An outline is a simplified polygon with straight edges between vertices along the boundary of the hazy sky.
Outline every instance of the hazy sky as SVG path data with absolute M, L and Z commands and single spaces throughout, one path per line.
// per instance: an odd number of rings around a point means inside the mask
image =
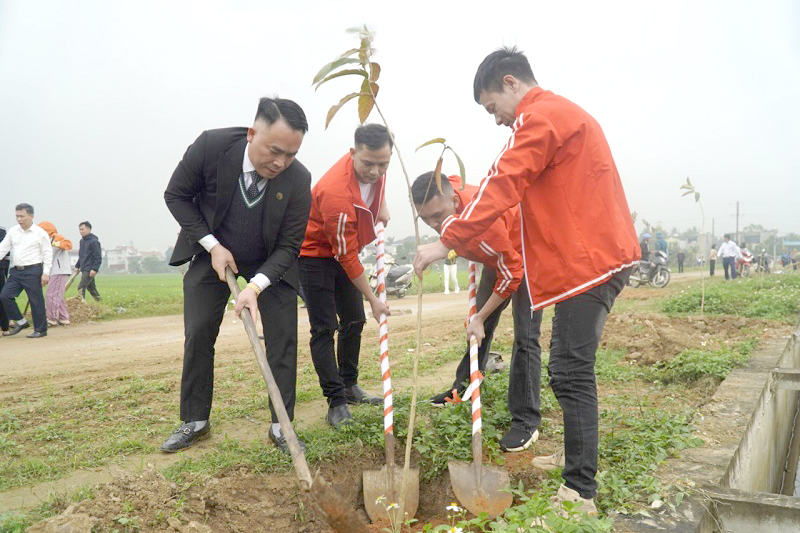
M 251 125 L 259 96 L 274 95 L 294 99 L 304 108 L 311 124 L 299 156 L 317 180 L 350 146 L 357 121 L 354 101 L 345 107 L 325 131 L 326 110 L 346 93 L 357 90 L 355 77 L 334 81 L 314 92 L 310 81 L 321 66 L 358 43 L 345 29 L 367 23 L 376 33 L 377 60 L 383 67 L 378 100 L 392 127 L 412 179 L 430 168 L 439 152 L 429 147 L 415 154 L 413 148 L 432 137 L 444 137 L 465 159 L 469 183 L 478 183 L 510 134 L 472 100 L 472 78 L 483 56 L 502 45 L 516 45 L 528 55 L 540 85 L 575 101 L 601 122 L 615 156 L 632 210 L 642 218 L 681 229 L 700 224 L 700 212 L 691 200 L 680 196 L 679 187 L 689 175 L 702 194 L 708 231 L 714 217 L 716 234 L 734 230 L 736 202 L 740 201 L 740 228 L 752 223 L 800 234 L 800 3 L 793 1 L 554 2 L 526 1 L 491 2 L 173 1 L 79 1 L 1 0 L 0 11 L 0 225 L 13 226 L 14 204 L 25 201 L 34 205 L 36 221 L 50 220 L 69 237 L 78 240 L 77 223 L 88 218 L 106 249 L 131 242 L 141 249 L 164 249 L 173 243 L 178 227 L 163 203 L 163 189 L 187 146 L 206 128 Z M 405 236 L 414 232 L 400 162 L 395 158 L 389 171 L 390 235 Z M 452 159 L 444 170 L 456 172 Z

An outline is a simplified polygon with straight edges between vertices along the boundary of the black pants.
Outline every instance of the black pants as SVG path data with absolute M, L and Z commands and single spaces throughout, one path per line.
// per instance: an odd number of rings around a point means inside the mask
M 203 253 L 195 257 L 183 279 L 184 289 L 184 310 L 185 340 L 180 409 L 181 420 L 185 422 L 207 420 L 210 414 L 213 392 L 213 384 L 215 343 L 230 294 L 227 284 L 221 281 L 211 266 L 209 254 Z M 258 299 L 258 306 L 261 316 L 268 362 L 279 389 L 290 420 L 293 419 L 297 366 L 297 291 L 286 282 L 278 281 L 262 292 Z M 259 265 L 239 265 L 239 275 L 249 280 L 256 272 Z M 270 403 L 273 424 L 279 421 Z
M 683 273 L 684 271 L 684 260 L 678 259 L 678 271 L 679 273 Z
M 594 478 L 597 471 L 598 437 L 598 411 L 596 381 L 594 368 L 597 350 L 607 317 L 617 296 L 626 284 L 630 273 L 630 268 L 614 275 L 606 282 L 583 293 L 556 304 L 554 317 L 548 369 L 551 386 L 562 409 L 564 418 L 565 466 L 562 475 L 566 486 L 580 493 L 582 498 L 592 498 L 596 495 L 597 483 Z
M 0 293 L 1 293 L 5 283 L 7 276 L 8 272 L 9 260 L 0 260 Z M 0 302 L 0 330 L 5 331 L 9 330 L 9 319 L 4 306 Z
M 538 428 L 541 420 L 540 405 L 541 373 L 541 350 L 539 339 L 542 311 L 532 312 L 525 278 L 519 288 L 512 296 L 504 301 L 484 322 L 485 337 L 479 348 L 479 369 L 484 373 L 493 335 L 503 311 L 511 301 L 514 324 L 514 343 L 509 373 L 508 406 L 512 419 L 512 426 L 530 432 Z M 476 306 L 479 311 L 492 294 L 497 272 L 493 268 L 484 267 L 476 292 Z M 469 341 L 466 351 L 457 369 L 455 382 L 452 387 L 461 393 L 469 383 Z
M 300 257 L 299 262 L 301 283 L 305 294 L 311 334 L 310 347 L 312 358 L 323 393 L 331 407 L 346 403 L 344 389 L 357 383 L 362 329 L 366 321 L 362 294 L 349 279 L 341 265 L 334 258 L 322 258 Z M 334 351 L 334 334 L 338 330 L 338 339 Z
M 31 305 L 31 312 L 35 331 L 42 332 L 47 332 L 46 310 L 44 296 L 41 284 L 43 270 L 42 263 L 21 269 L 14 267 L 10 269 L 9 276 L 0 292 L 0 300 L 8 318 L 17 321 L 24 318 L 15 300 L 24 288 Z
M 78 286 L 78 290 L 80 294 L 82 299 L 85 299 L 85 293 L 87 289 L 96 301 L 101 301 L 100 295 L 96 287 L 95 278 L 90 276 L 90 271 L 81 271 L 81 279 Z
M 712 276 L 713 278 L 715 271 L 715 265 L 716 261 L 715 260 L 711 260 L 709 261 L 710 267 L 710 276 Z

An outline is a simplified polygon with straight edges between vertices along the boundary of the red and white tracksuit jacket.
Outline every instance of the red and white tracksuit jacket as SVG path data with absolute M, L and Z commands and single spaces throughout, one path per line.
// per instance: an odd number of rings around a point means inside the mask
M 460 215 L 448 218 L 443 224 L 441 240 L 449 249 L 468 242 L 487 229 L 491 223 L 511 207 L 520 205 L 521 235 L 526 276 L 533 309 L 540 309 L 578 295 L 606 281 L 615 273 L 640 260 L 640 251 L 623 187 L 608 144 L 598 123 L 579 106 L 549 91 L 535 87 L 524 96 L 517 108 L 511 136 L 471 200 Z
M 376 239 L 375 228 L 378 212 L 383 201 L 385 192 L 385 174 L 374 184 L 376 188 L 372 204 L 368 207 L 362 199 L 351 156 L 348 152 L 322 177 L 312 189 L 312 202 L 305 237 L 300 250 L 300 257 L 335 258 L 343 267 L 349 279 L 358 278 L 364 271 L 357 254 L 367 245 Z
M 517 208 L 513 207 L 492 223 L 486 231 L 465 243 L 460 243 L 453 248 L 459 256 L 495 269 L 497 277 L 493 290 L 504 299 L 509 297 L 520 285 L 524 272 L 524 267 L 521 254 L 520 227 L 520 221 Z M 460 176 L 449 176 L 448 179 L 459 198 L 459 204 L 455 212 L 460 214 L 478 189 L 476 185 L 465 185 L 464 190 L 459 190 L 461 183 Z

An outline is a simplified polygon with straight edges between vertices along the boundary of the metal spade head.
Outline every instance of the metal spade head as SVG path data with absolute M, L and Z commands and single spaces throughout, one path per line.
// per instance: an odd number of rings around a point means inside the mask
M 409 468 L 404 491 L 404 479 L 403 468 L 395 466 L 393 472 L 389 471 L 389 465 L 383 465 L 379 470 L 366 470 L 362 472 L 364 501 L 367 514 L 372 521 L 389 519 L 389 512 L 395 512 L 401 523 L 406 517 L 411 518 L 415 516 L 418 507 L 419 497 L 419 470 L 415 468 Z M 387 507 L 392 503 L 398 503 L 403 495 L 403 512 L 399 509 L 391 509 L 387 511 Z M 383 496 L 383 501 L 377 501 Z
M 468 463 L 457 461 L 449 461 L 448 466 L 452 487 L 457 498 L 462 505 L 474 515 L 484 512 L 493 518 L 505 511 L 512 503 L 513 497 L 510 491 L 510 479 L 506 471 L 496 467 L 483 465 L 477 461 Z

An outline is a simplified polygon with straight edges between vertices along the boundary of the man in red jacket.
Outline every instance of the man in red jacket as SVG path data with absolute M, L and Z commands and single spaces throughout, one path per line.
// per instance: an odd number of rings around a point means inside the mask
M 376 238 L 375 225 L 378 221 L 388 222 L 389 215 L 385 205 L 385 175 L 391 158 L 393 144 L 387 129 L 383 125 L 369 124 L 356 129 L 354 147 L 333 166 L 312 189 L 312 204 L 304 241 L 301 247 L 299 263 L 301 282 L 305 296 L 311 330 L 310 346 L 312 358 L 323 392 L 329 404 L 326 420 L 334 427 L 348 423 L 351 417 L 347 404 L 365 403 L 375 405 L 383 404 L 381 397 L 367 395 L 357 383 L 362 328 L 366 321 L 362 296 L 369 302 L 373 316 L 377 321 L 382 313 L 388 314 L 388 308 L 372 291 L 357 254 Z M 334 347 L 334 333 L 339 330 L 336 351 Z
M 541 419 L 540 409 L 541 353 L 538 337 L 542 311 L 531 312 L 527 291 L 517 291 L 524 277 L 519 230 L 520 221 L 517 208 L 511 208 L 475 239 L 457 245 L 455 251 L 459 255 L 484 266 L 476 294 L 477 320 L 485 324 L 485 337 L 479 349 L 479 369 L 484 372 L 493 333 L 504 309 L 512 301 L 515 338 L 509 376 L 508 406 L 512 419 L 511 429 L 500 439 L 501 450 L 509 452 L 517 452 L 525 450 L 538 439 L 538 429 Z M 462 212 L 478 188 L 472 184 L 460 189 L 460 177 L 441 178 L 441 192 L 436 184 L 433 172 L 427 172 L 418 177 L 412 186 L 412 197 L 420 217 L 427 225 L 440 233 L 442 222 L 451 216 Z M 456 371 L 456 378 L 450 390 L 432 397 L 434 406 L 456 401 L 456 393 L 463 395 L 469 378 L 469 342 L 466 352 Z M 535 335 L 528 335 L 528 331 L 535 331 Z
M 429 263 L 444 257 L 449 249 L 476 237 L 507 210 L 519 204 L 522 223 L 522 242 L 527 284 L 533 311 L 555 304 L 549 366 L 551 385 L 564 413 L 565 466 L 562 475 L 564 482 L 558 492 L 558 500 L 575 502 L 579 509 L 595 514 L 598 431 L 597 395 L 594 368 L 596 352 L 608 313 L 627 280 L 632 265 L 640 258 L 638 243 L 618 171 L 601 128 L 591 116 L 575 104 L 538 86 L 526 57 L 516 49 L 501 49 L 487 56 L 479 67 L 474 80 L 474 99 L 494 116 L 497 124 L 512 128 L 512 135 L 472 199 L 460 215 L 451 217 L 442 224 L 441 240 L 419 247 L 414 264 L 419 275 Z M 475 320 L 468 329 L 468 334 L 483 335 L 481 324 Z M 560 463 L 558 456 L 533 459 L 539 463 Z

